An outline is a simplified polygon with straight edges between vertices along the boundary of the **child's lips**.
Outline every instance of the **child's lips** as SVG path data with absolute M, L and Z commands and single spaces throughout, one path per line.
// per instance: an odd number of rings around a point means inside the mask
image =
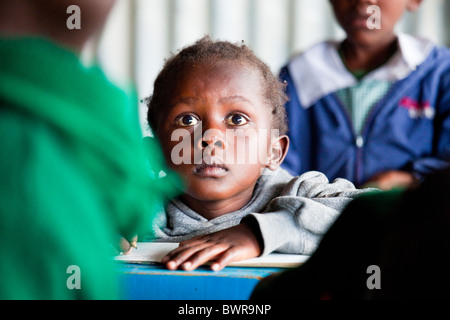
M 204 162 L 203 163 L 195 166 L 194 170 L 194 174 L 202 177 L 206 177 L 215 178 L 220 177 L 224 175 L 228 172 L 228 168 L 223 164 L 219 163 L 214 163 L 208 164 Z
M 351 26 L 358 28 L 367 28 L 367 24 L 368 20 L 371 16 L 367 14 L 353 14 L 355 15 L 351 15 L 348 20 Z

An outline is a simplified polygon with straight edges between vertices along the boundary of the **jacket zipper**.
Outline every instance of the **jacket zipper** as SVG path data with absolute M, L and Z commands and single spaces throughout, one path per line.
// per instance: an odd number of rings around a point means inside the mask
M 340 108 L 343 112 L 347 121 L 348 128 L 349 128 L 352 135 L 354 144 L 357 148 L 355 163 L 355 179 L 354 184 L 359 186 L 360 182 L 360 167 L 362 166 L 361 155 L 362 155 L 361 150 L 364 144 L 364 142 L 363 137 L 359 136 L 357 136 L 352 123 L 350 114 L 349 113 L 347 109 L 339 98 L 336 93 L 333 93 L 333 95 L 336 101 L 337 101 Z

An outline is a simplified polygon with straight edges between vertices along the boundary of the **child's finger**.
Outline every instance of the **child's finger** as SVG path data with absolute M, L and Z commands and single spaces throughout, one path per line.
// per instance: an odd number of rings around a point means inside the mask
M 184 251 L 186 251 L 189 247 L 193 247 L 191 246 L 182 246 L 180 242 L 180 245 L 176 248 L 172 250 L 168 253 L 162 258 L 161 263 L 166 263 L 174 258 L 179 254 Z
M 179 266 L 185 262 L 193 255 L 198 251 L 201 250 L 206 247 L 210 245 L 206 243 L 203 243 L 196 246 L 184 247 L 179 247 L 173 250 L 166 255 L 161 261 L 161 262 L 166 264 L 166 265 L 170 270 L 174 270 L 178 268 Z
M 128 240 L 124 239 L 126 238 L 121 237 L 119 241 L 119 245 L 120 251 L 124 254 L 128 254 L 130 253 L 132 248 Z
M 199 250 L 192 255 L 183 263 L 181 265 L 184 270 L 189 271 L 196 269 L 197 267 L 206 263 L 210 261 L 214 261 L 221 255 L 228 250 L 229 247 L 223 244 L 215 244 L 217 245 L 212 245 Z
M 230 263 L 236 260 L 235 258 L 237 254 L 236 249 L 234 248 L 230 248 L 227 250 L 221 255 L 218 258 L 211 266 L 212 271 L 217 271 L 221 270 L 225 267 Z
M 178 247 L 169 252 L 161 261 L 162 263 L 166 263 L 169 261 L 174 257 L 175 257 L 181 252 L 185 251 L 189 249 L 195 249 L 199 250 L 214 243 L 213 239 L 211 239 L 211 235 L 206 235 L 206 238 L 205 236 L 201 236 L 197 237 L 181 242 Z

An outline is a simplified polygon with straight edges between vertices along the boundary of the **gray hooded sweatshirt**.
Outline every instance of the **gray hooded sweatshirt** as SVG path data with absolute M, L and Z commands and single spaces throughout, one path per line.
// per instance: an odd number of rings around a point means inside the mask
M 313 171 L 294 177 L 280 167 L 274 173 L 266 169 L 256 184 L 251 200 L 239 210 L 208 220 L 188 207 L 178 199 L 171 201 L 164 210 L 159 213 L 154 226 L 155 238 L 146 240 L 166 242 L 181 242 L 194 237 L 219 231 L 239 224 L 244 219 L 254 219 L 259 227 L 263 243 L 263 255 L 274 251 L 286 253 L 310 254 L 316 249 L 321 238 L 330 227 L 348 203 L 360 194 L 376 189 L 356 189 L 352 183 L 344 179 L 337 179 L 331 183 L 324 174 Z

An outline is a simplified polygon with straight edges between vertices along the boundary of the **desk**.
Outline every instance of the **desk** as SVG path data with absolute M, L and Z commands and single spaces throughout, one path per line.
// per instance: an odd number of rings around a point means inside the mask
M 120 275 L 120 284 L 124 299 L 137 300 L 141 299 L 156 300 L 244 300 L 248 299 L 257 283 L 263 278 L 277 272 L 284 270 L 283 268 L 237 267 L 227 267 L 220 271 L 212 271 L 207 267 L 200 267 L 193 271 L 184 271 L 178 270 L 174 271 L 168 270 L 164 267 L 159 265 L 149 265 L 126 263 L 118 263 L 117 270 Z

